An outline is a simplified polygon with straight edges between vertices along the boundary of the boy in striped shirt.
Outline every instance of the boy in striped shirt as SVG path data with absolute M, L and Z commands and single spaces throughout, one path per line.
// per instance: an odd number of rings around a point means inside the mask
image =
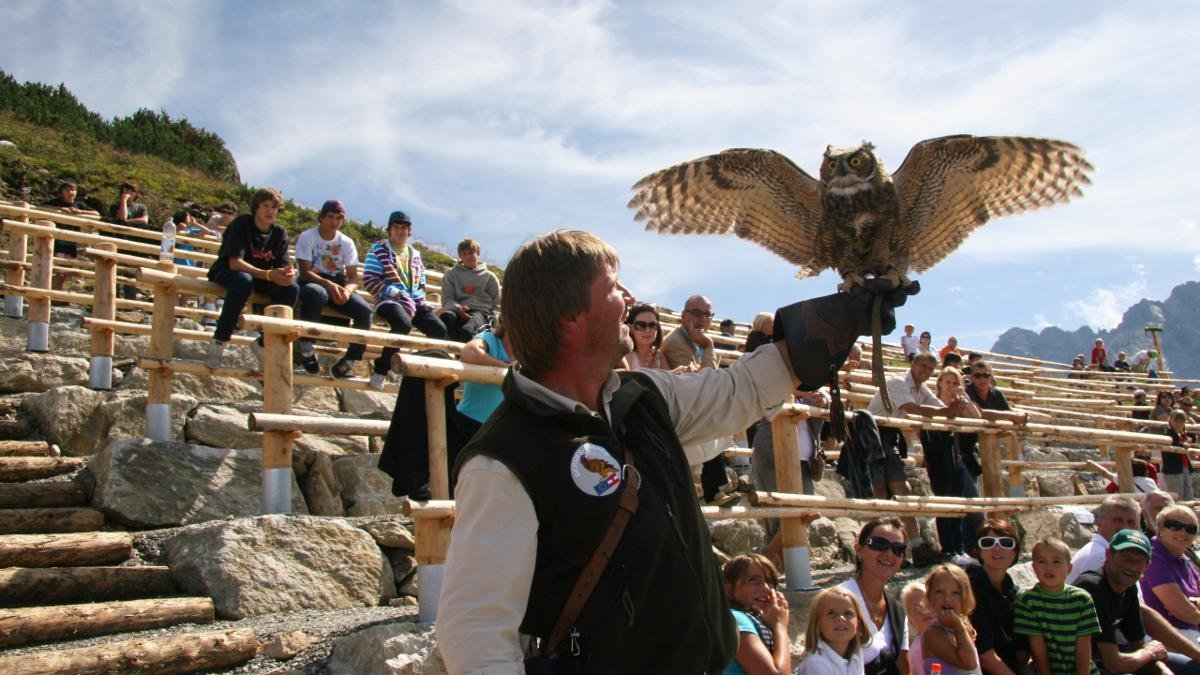
M 1092 635 L 1101 632 L 1092 598 L 1086 591 L 1065 583 L 1071 568 L 1069 548 L 1060 538 L 1048 536 L 1037 542 L 1032 551 L 1033 569 L 1038 580 L 1035 586 L 1020 592 L 1014 606 L 1014 633 L 1027 636 L 1037 671 L 1042 675 L 1098 675 L 1098 670 L 1091 660 Z

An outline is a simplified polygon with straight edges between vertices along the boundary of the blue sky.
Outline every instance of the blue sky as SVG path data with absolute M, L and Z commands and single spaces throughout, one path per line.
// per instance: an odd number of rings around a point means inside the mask
M 1061 138 L 1082 146 L 1097 169 L 1085 198 L 1069 205 L 989 223 L 921 281 L 924 291 L 901 310 L 900 319 L 932 331 L 937 345 L 955 333 L 964 345 L 987 348 L 1009 326 L 1113 327 L 1124 308 L 1143 297 L 1163 299 L 1174 285 L 1200 277 L 1200 237 L 1194 154 L 1200 147 L 1200 4 L 1184 2 L 1138 3 L 1102 2 L 912 3 L 820 1 L 799 3 L 615 2 L 26 2 L 0 3 L 0 66 L 21 81 L 63 82 L 88 106 L 106 116 L 160 108 L 222 135 L 237 160 L 244 180 L 314 206 L 333 196 L 346 201 L 352 218 L 382 220 L 397 207 L 413 215 L 417 238 L 450 246 L 467 235 L 483 241 L 485 259 L 502 263 L 520 242 L 555 227 L 583 228 L 604 236 L 623 256 L 622 279 L 642 298 L 677 308 L 695 291 L 710 295 L 719 315 L 748 321 L 756 312 L 834 290 L 832 273 L 797 283 L 792 267 L 751 243 L 724 237 L 673 237 L 646 233 L 625 207 L 633 182 L 653 170 L 732 147 L 775 148 L 815 175 L 823 148 L 873 141 L 886 167 L 897 168 L 914 142 L 951 133 L 1034 135 Z

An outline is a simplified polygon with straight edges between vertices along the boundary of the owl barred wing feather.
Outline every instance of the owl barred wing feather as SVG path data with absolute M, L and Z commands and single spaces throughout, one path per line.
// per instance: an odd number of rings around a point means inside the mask
M 1093 169 L 1077 146 L 1058 140 L 1020 137 L 981 137 L 957 135 L 926 140 L 915 145 L 893 176 L 899 200 L 900 220 L 910 240 L 911 253 L 910 264 L 917 272 L 925 272 L 960 246 L 974 229 L 994 217 L 1014 214 L 1068 201 L 1071 196 L 1082 196 L 1081 186 L 1091 184 L 1089 174 Z
M 829 235 L 821 226 L 820 183 L 783 155 L 770 150 L 750 149 L 731 149 L 669 168 L 647 176 L 632 186 L 636 192 L 628 207 L 637 210 L 636 221 L 647 221 L 646 230 L 664 233 L 726 234 L 732 232 L 742 238 L 759 244 L 801 268 L 800 276 L 812 276 L 831 265 Z

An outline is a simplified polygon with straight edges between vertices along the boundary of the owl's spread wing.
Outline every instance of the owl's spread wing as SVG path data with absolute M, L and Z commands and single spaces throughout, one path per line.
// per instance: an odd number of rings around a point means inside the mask
M 898 195 L 902 226 L 908 229 L 911 240 L 911 265 L 918 272 L 925 272 L 960 246 L 973 230 L 991 218 L 1018 213 L 1068 201 L 1071 196 L 1082 196 L 1081 185 L 1090 185 L 1089 172 L 1093 169 L 1077 146 L 1058 140 L 1021 137 L 981 137 L 958 135 L 925 140 L 914 146 L 893 176 Z
M 813 276 L 832 264 L 827 259 L 828 235 L 821 232 L 820 183 L 783 155 L 773 151 L 756 149 L 729 149 L 718 154 L 700 158 L 646 176 L 632 187 L 636 192 L 628 206 L 637 210 L 635 220 L 647 220 L 646 230 L 668 233 L 725 234 L 730 232 L 761 245 L 801 268 L 801 276 Z

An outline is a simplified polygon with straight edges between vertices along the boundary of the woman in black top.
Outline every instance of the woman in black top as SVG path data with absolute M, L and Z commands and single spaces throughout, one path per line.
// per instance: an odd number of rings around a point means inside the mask
M 1021 543 L 1013 524 L 1001 519 L 987 519 L 976 531 L 976 536 L 970 547 L 971 555 L 979 560 L 980 564 L 966 567 L 977 606 L 969 618 L 977 632 L 975 640 L 981 670 L 988 675 L 1012 675 L 1021 672 L 1021 666 L 1029 662 L 1028 646 L 1024 638 L 1015 634 L 1013 606 L 1017 595 L 1017 587 L 1008 572 L 1019 556 Z

